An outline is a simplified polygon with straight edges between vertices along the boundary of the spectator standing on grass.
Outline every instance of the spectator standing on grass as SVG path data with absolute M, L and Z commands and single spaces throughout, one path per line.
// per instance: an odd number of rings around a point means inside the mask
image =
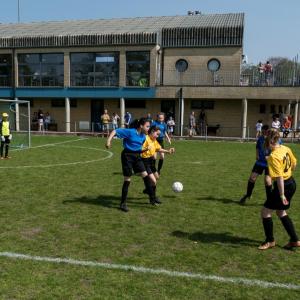
M 170 116 L 167 122 L 167 130 L 170 137 L 172 137 L 174 133 L 175 126 L 175 122 L 171 116 Z
M 104 134 L 109 135 L 109 127 L 110 117 L 107 110 L 105 108 L 104 113 L 101 117 L 102 127 L 102 135 L 104 138 Z
M 263 123 L 262 124 L 262 120 L 258 120 L 256 124 L 256 138 L 257 138 L 261 135 Z
M 196 127 L 196 120 L 194 111 L 192 111 L 189 117 L 189 136 L 194 136 L 196 133 L 195 129 Z
M 51 125 L 51 117 L 48 111 L 45 116 L 44 122 L 45 130 L 48 131 L 49 125 L 50 123 Z
M 114 112 L 112 116 L 112 122 L 113 130 L 117 129 L 119 127 L 118 123 L 120 119 L 119 115 Z
M 132 115 L 127 111 L 124 117 L 124 124 L 125 128 L 129 128 L 132 120 Z
M 44 131 L 44 115 L 42 110 L 40 109 L 39 108 L 37 116 L 38 120 L 38 131 Z

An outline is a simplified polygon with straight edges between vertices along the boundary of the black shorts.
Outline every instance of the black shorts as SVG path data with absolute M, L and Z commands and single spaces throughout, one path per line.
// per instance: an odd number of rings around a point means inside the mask
M 264 207 L 274 210 L 285 210 L 289 209 L 291 202 L 293 196 L 296 190 L 296 184 L 295 180 L 291 177 L 291 178 L 285 181 L 284 182 L 284 192 L 285 196 L 288 201 L 288 205 L 284 205 L 282 202 L 276 181 L 273 188 L 272 193 L 269 198 L 264 204 Z
M 5 140 L 3 143 L 1 140 L 2 143 L 9 144 L 10 142 L 9 136 L 4 136 Z
M 141 158 L 140 153 L 132 152 L 128 152 L 125 150 L 123 150 L 121 154 L 121 158 L 123 175 L 126 177 L 130 177 L 132 176 L 132 172 L 137 173 L 141 173 L 146 171 L 144 164 Z
M 159 143 L 163 150 L 164 148 L 164 139 L 157 139 L 158 144 Z
M 265 175 L 269 175 L 269 171 L 268 167 L 265 167 L 260 165 L 259 166 L 256 162 L 253 167 L 252 172 L 256 173 L 260 175 L 264 174 L 262 173 L 265 172 Z
M 148 174 L 152 174 L 157 172 L 157 170 L 155 164 L 156 161 L 154 157 L 153 159 L 152 157 L 150 158 L 142 158 L 142 160 L 144 164 L 146 170 Z

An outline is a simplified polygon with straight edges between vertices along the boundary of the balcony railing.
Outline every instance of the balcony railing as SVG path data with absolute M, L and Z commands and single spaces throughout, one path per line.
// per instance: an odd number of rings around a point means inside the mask
M 173 86 L 252 86 L 256 87 L 261 86 L 300 86 L 300 70 L 277 71 L 275 70 L 271 73 L 259 73 L 259 71 L 254 70 L 238 72 L 236 71 L 219 71 L 215 72 L 203 71 L 189 71 L 181 73 L 174 70 L 165 70 L 163 76 L 163 81 L 162 85 Z
M 0 75 L 0 87 L 7 87 L 11 86 L 11 76 L 7 75 Z

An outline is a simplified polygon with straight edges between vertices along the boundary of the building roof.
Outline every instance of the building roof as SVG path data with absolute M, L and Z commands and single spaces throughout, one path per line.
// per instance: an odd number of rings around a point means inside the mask
M 200 30 L 210 29 L 212 34 L 218 30 L 224 29 L 223 35 L 226 33 L 226 29 L 239 30 L 242 36 L 244 24 L 244 13 L 237 13 L 235 14 L 208 14 L 177 16 L 147 17 L 134 18 L 112 19 L 43 22 L 12 24 L 0 24 L 0 47 L 31 47 L 35 45 L 38 47 L 55 46 L 81 46 L 85 44 L 95 45 L 132 44 L 152 44 L 159 43 L 164 46 L 163 34 L 175 29 L 178 30 L 177 34 L 181 34 L 182 30 L 195 29 L 194 35 L 200 34 Z M 185 46 L 184 43 L 180 46 Z M 106 37 L 101 39 L 100 37 Z

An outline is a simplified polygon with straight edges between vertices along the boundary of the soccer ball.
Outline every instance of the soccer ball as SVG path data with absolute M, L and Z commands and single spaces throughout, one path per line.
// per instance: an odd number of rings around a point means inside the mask
M 174 182 L 172 185 L 172 190 L 177 193 L 182 192 L 183 188 L 183 186 L 181 182 Z

